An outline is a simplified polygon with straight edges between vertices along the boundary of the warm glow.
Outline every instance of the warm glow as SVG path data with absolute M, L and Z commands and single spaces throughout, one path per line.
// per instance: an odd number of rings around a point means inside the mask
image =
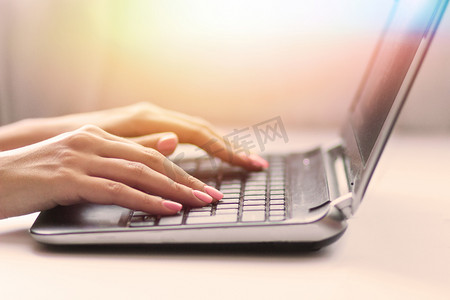
M 304 1 L 285 0 L 219 1 L 204 0 L 150 1 L 113 2 L 111 25 L 113 29 L 109 37 L 111 41 L 107 93 L 107 99 L 144 97 L 158 103 L 195 114 L 200 109 L 213 113 L 209 105 L 212 101 L 224 112 L 239 108 L 240 113 L 234 117 L 262 114 L 284 113 L 280 108 L 269 107 L 281 99 L 294 107 L 300 99 L 320 110 L 320 102 L 331 93 L 346 91 L 351 94 L 356 85 L 351 89 L 338 83 L 342 76 L 342 69 L 351 70 L 361 57 L 367 59 L 375 40 L 386 19 L 392 1 L 385 0 L 369 6 L 366 2 L 352 0 L 323 2 L 310 0 Z M 358 73 L 346 74 L 359 79 L 363 68 L 357 64 Z
M 24 79 L 26 90 L 20 89 L 24 99 L 38 95 L 43 99 L 52 99 L 52 105 L 58 113 L 123 105 L 145 100 L 190 114 L 199 115 L 215 123 L 228 122 L 249 124 L 280 115 L 286 120 L 305 123 L 316 123 L 318 118 L 339 119 L 356 88 L 379 33 L 385 22 L 393 0 L 368 1 L 352 0 L 238 0 L 80 0 L 67 2 L 53 1 L 48 5 L 34 1 L 17 1 L 18 11 L 22 11 L 20 28 L 14 32 L 14 51 L 18 65 L 23 66 L 23 72 L 14 73 L 31 79 Z M 46 107 L 42 105 L 42 114 L 51 114 Z M 299 110 L 310 111 L 300 115 Z M 77 99 L 67 102 L 60 99 Z

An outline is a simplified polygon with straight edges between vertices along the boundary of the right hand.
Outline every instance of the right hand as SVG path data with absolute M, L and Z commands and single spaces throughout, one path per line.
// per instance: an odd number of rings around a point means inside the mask
M 131 209 L 144 211 L 158 215 L 167 215 L 174 214 L 181 210 L 182 205 L 195 206 L 203 206 L 221 198 L 221 193 L 188 174 L 156 150 L 138 144 L 127 139 L 110 134 L 95 126 L 89 125 L 22 148 L 0 152 L 0 219 L 52 208 L 58 205 L 70 205 L 87 202 L 117 205 Z

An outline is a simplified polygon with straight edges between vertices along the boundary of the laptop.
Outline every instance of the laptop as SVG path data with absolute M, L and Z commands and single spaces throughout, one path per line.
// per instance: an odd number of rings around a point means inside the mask
M 30 230 L 32 237 L 42 243 L 56 245 L 187 245 L 232 245 L 289 244 L 299 248 L 318 249 L 334 242 L 343 235 L 347 227 L 347 221 L 356 211 L 362 201 L 373 173 L 426 54 L 449 0 L 399 0 L 394 2 L 386 25 L 376 46 L 372 57 L 336 142 L 330 143 L 326 141 L 316 148 L 287 154 L 270 154 L 266 156 L 271 166 L 266 170 L 252 173 L 216 160 L 196 157 L 183 159 L 178 163 L 190 173 L 220 190 L 225 196 L 217 203 L 201 208 L 185 208 L 176 216 L 157 216 L 116 206 L 85 204 L 55 208 L 41 212 Z

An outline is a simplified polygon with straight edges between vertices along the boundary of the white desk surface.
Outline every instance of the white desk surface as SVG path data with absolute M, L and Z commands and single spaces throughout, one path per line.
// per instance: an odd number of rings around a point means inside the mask
M 348 230 L 338 242 L 329 247 L 313 253 L 291 253 L 282 255 L 258 253 L 217 253 L 147 252 L 142 250 L 80 251 L 55 251 L 44 247 L 33 241 L 27 232 L 37 214 L 0 221 L 0 299 L 7 299 L 136 299 L 142 297 L 152 299 L 367 299 L 450 299 L 450 136 L 415 135 L 411 136 L 396 134 L 390 141 L 362 205 L 355 216 L 350 220 Z M 303 140 L 314 139 L 314 135 L 309 135 Z M 291 137 L 291 148 L 295 140 Z

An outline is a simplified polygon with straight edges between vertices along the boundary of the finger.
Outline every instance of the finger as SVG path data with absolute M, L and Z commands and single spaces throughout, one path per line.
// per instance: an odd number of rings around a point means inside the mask
M 230 142 L 223 137 L 221 137 L 213 130 L 202 125 L 193 124 L 185 125 L 186 135 L 185 133 L 186 140 L 181 140 L 181 142 L 187 142 L 196 145 L 204 150 L 208 153 L 234 165 L 240 166 L 249 170 L 258 171 L 268 167 L 268 162 L 258 155 L 254 153 L 247 154 L 244 152 L 249 152 L 248 149 L 234 149 Z
M 143 146 L 153 148 L 157 150 L 164 155 L 168 155 L 172 154 L 175 150 L 178 144 L 178 138 L 176 134 L 169 132 L 164 132 L 166 133 L 161 133 L 148 135 L 139 137 L 131 138 L 128 139 Z
M 83 143 L 77 146 L 85 148 L 89 146 L 97 155 L 108 158 L 118 158 L 130 161 L 140 162 L 144 164 L 158 172 L 167 176 L 173 180 L 198 190 L 203 190 L 205 184 L 199 180 L 191 176 L 179 167 L 174 164 L 160 153 L 152 148 L 148 148 L 124 138 L 113 135 L 95 126 L 84 126 L 77 131 L 83 132 L 83 136 L 87 136 L 89 138 L 87 139 L 83 137 Z
M 143 147 L 137 144 L 130 144 L 121 142 L 121 138 L 115 137 L 118 141 L 110 140 L 106 143 L 103 143 L 101 147 L 98 147 L 97 154 L 103 157 L 110 158 L 118 158 L 132 162 L 142 163 L 151 169 L 178 183 L 199 191 L 205 192 L 216 200 L 220 200 L 224 195 L 212 187 L 208 187 L 205 183 L 190 175 L 178 166 L 154 149 Z M 196 197 L 202 197 L 201 194 Z
M 249 170 L 260 170 L 268 167 L 268 163 L 259 156 L 255 154 L 247 155 L 241 151 L 242 152 L 235 151 L 230 143 L 220 136 L 217 132 L 210 128 L 210 124 L 197 118 L 174 112 L 168 112 L 168 120 L 161 120 L 158 125 L 159 129 L 163 129 L 172 131 L 178 135 L 180 143 L 189 143 L 198 146 L 213 156 L 215 156 L 229 163 L 243 167 Z
M 178 144 L 178 138 L 175 133 L 170 132 L 151 134 L 139 137 L 124 138 L 111 134 L 96 126 L 86 125 L 77 130 L 77 131 L 89 134 L 93 138 L 95 139 L 99 137 L 108 140 L 113 141 L 117 141 L 128 144 L 133 145 L 139 145 L 156 149 L 165 155 L 171 154 L 175 149 Z
M 159 197 L 147 194 L 127 186 L 128 185 L 102 178 L 94 177 L 84 177 L 83 184 L 79 185 L 78 193 L 79 197 L 89 202 L 107 205 L 116 205 L 135 210 L 143 211 L 157 215 L 168 215 L 177 213 L 182 209 L 182 205 L 178 203 L 163 199 Z
M 160 196 L 166 199 L 174 200 L 183 204 L 190 206 L 203 206 L 212 202 L 213 198 L 207 194 L 197 190 L 195 190 L 177 182 L 139 162 L 129 161 L 120 159 L 100 158 L 101 159 L 91 160 L 88 169 L 88 175 L 103 178 L 122 183 L 150 194 Z
M 187 134 L 182 136 L 186 136 L 187 140 L 181 142 L 188 142 L 198 146 L 210 154 L 218 157 L 227 162 L 252 170 L 260 170 L 269 166 L 268 162 L 255 153 L 250 153 L 247 155 L 241 151 L 239 152 L 235 151 L 241 149 L 233 149 L 232 145 L 223 136 L 219 135 L 216 129 L 208 122 L 200 118 L 174 111 L 166 110 L 165 112 L 173 118 L 184 121 L 187 124 L 182 128 L 186 128 Z

